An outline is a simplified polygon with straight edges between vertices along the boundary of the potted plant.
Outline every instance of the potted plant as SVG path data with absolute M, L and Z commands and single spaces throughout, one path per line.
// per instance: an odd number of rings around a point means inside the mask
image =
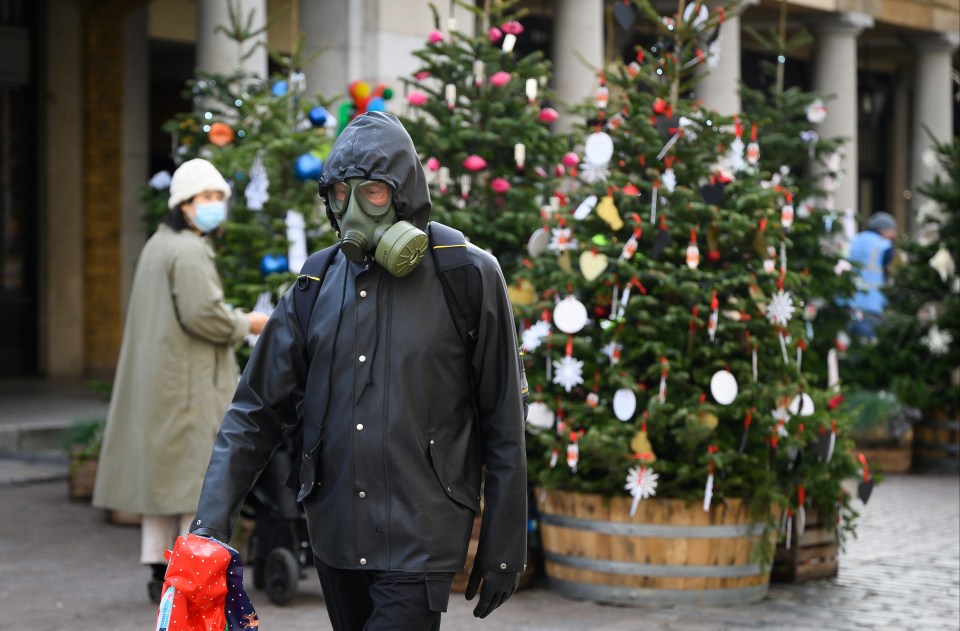
M 92 498 L 104 426 L 106 421 L 105 417 L 89 417 L 75 420 L 67 430 L 64 441 L 68 459 L 68 494 L 71 499 L 80 500 L 88 500 Z

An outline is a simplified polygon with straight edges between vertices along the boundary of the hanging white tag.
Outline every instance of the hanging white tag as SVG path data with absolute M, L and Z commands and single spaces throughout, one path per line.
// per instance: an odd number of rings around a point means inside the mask
M 710 473 L 707 479 L 704 494 L 703 509 L 705 512 L 709 512 L 712 500 L 714 481 L 714 474 Z

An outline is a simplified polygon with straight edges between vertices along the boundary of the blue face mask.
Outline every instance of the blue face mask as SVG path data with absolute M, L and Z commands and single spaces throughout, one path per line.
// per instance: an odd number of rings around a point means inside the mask
M 204 233 L 210 232 L 217 228 L 225 220 L 226 212 L 226 206 L 224 202 L 220 201 L 216 201 L 197 204 L 195 208 L 196 212 L 193 221 L 194 225 Z

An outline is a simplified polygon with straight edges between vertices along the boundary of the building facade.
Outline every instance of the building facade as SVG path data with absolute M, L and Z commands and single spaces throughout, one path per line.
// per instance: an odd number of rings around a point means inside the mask
M 0 0 L 0 376 L 110 377 L 117 362 L 125 302 L 136 259 L 144 240 L 136 191 L 166 160 L 171 147 L 159 124 L 189 105 L 179 94 L 195 68 L 224 72 L 239 63 L 264 76 L 271 68 L 264 48 L 243 60 L 237 46 L 216 27 L 230 24 L 229 0 Z M 728 13 L 720 34 L 720 61 L 696 89 L 706 105 L 727 114 L 739 111 L 738 82 L 757 83 L 759 61 L 771 56 L 748 36 L 750 30 L 810 31 L 812 42 L 783 60 L 788 83 L 827 94 L 829 114 L 818 130 L 822 136 L 843 136 L 842 177 L 835 192 L 835 205 L 865 215 L 882 209 L 894 213 L 904 231 L 912 229 L 925 201 L 914 190 L 931 176 L 930 147 L 958 134 L 958 55 L 960 16 L 957 0 L 748 0 Z M 231 0 L 254 28 L 268 27 L 247 43 L 261 42 L 277 51 L 290 52 L 302 31 L 307 49 L 325 50 L 305 71 L 308 89 L 329 96 L 343 93 L 353 79 L 386 84 L 402 95 L 401 78 L 417 67 L 411 54 L 434 28 L 475 29 L 471 13 L 453 3 L 436 3 L 443 14 L 437 26 L 427 0 Z M 632 56 L 633 47 L 649 30 L 640 19 L 627 29 L 616 20 L 614 5 L 623 0 L 525 0 L 524 35 L 517 50 L 543 50 L 554 62 L 553 87 L 562 103 L 577 103 L 595 94 L 598 69 L 606 62 Z M 675 3 L 657 2 L 661 14 L 676 12 Z M 568 115 L 556 124 L 566 130 L 574 121 Z

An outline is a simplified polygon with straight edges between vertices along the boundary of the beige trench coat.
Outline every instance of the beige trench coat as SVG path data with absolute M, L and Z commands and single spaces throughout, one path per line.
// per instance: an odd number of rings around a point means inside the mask
M 232 347 L 248 334 L 248 316 L 225 305 L 221 283 L 214 261 L 214 253 L 205 239 L 188 230 L 176 231 L 162 225 L 146 244 L 137 265 L 99 463 L 93 501 L 94 506 L 151 515 L 195 513 L 203 479 L 222 418 L 237 385 L 238 371 Z

